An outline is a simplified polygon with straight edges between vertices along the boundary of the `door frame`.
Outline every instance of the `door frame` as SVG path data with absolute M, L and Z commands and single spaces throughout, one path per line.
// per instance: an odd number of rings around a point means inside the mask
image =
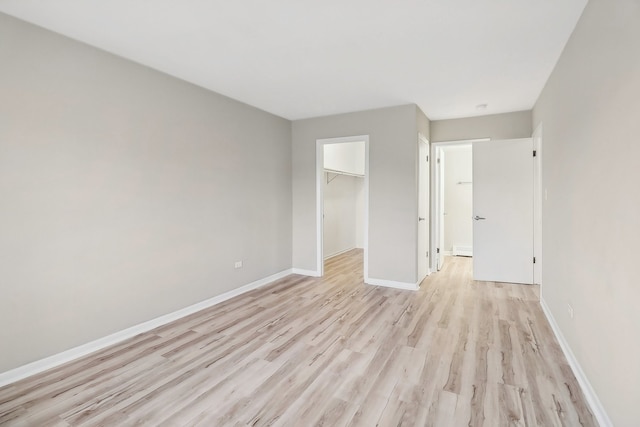
M 543 259 L 542 236 L 542 215 L 543 193 L 542 164 L 542 159 L 543 125 L 541 121 L 532 133 L 533 144 L 533 148 L 536 152 L 534 159 L 534 222 L 533 226 L 534 240 L 534 256 L 536 261 L 534 265 L 534 276 L 533 283 L 542 286 Z
M 430 247 L 430 253 L 435 256 L 430 256 L 431 272 L 438 272 L 438 259 L 444 255 L 442 249 L 442 231 L 441 226 L 444 222 L 441 220 L 443 208 L 441 201 L 441 185 L 443 178 L 439 173 L 441 169 L 437 164 L 439 159 L 439 155 L 443 147 L 461 145 L 471 145 L 478 142 L 489 142 L 491 138 L 474 138 L 476 139 L 453 140 L 447 141 L 431 142 L 431 158 L 436 160 L 436 167 L 431 168 L 431 190 L 430 194 L 431 200 L 431 205 L 430 220 L 431 224 L 430 238 L 431 242 Z
M 364 254 L 364 269 L 363 273 L 365 282 L 368 280 L 369 228 L 369 135 L 355 135 L 351 136 L 319 139 L 316 140 L 316 249 L 316 272 L 319 277 L 324 276 L 324 260 L 323 251 L 324 229 L 323 221 L 324 203 L 324 146 L 330 144 L 357 142 L 364 141 L 365 145 L 364 205 L 364 234 L 363 238 Z
M 430 199 L 431 161 L 428 159 L 432 159 L 429 140 L 422 134 L 418 132 L 418 164 L 417 207 L 416 236 L 418 236 L 416 251 L 416 274 L 418 286 L 431 272 L 431 261 L 432 255 L 430 239 L 430 218 L 431 214 L 430 203 Z M 420 270 L 421 255 L 420 250 L 420 219 L 421 215 L 420 208 L 420 198 L 423 191 L 427 192 L 425 203 L 427 204 L 426 214 L 427 218 L 425 219 L 426 223 L 427 236 L 425 237 L 426 241 L 426 251 L 428 252 L 426 269 L 423 276 Z M 421 180 L 421 168 L 426 168 L 426 174 L 427 181 L 426 189 Z M 427 154 L 426 167 L 419 156 Z M 422 148 L 422 144 L 425 144 L 425 149 Z
M 445 255 L 444 246 L 444 194 L 445 160 L 446 162 L 445 153 L 443 147 L 436 147 L 436 178 L 437 180 L 435 189 L 436 193 L 436 204 L 437 206 L 436 213 L 438 217 L 435 222 L 437 227 L 436 236 L 436 256 L 435 265 L 438 272 L 443 267 L 443 258 Z

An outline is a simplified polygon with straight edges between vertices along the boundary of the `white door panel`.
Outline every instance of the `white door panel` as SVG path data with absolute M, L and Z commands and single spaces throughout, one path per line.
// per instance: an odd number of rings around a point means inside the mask
M 508 140 L 473 143 L 473 200 L 474 220 L 473 235 L 474 247 L 473 274 L 475 280 L 533 284 L 533 141 L 529 139 Z

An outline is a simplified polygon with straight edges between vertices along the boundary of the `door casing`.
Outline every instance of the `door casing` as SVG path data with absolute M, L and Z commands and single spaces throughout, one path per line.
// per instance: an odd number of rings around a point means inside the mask
M 417 229 L 417 245 L 416 258 L 418 284 L 422 282 L 426 276 L 430 274 L 430 256 L 432 253 L 430 250 L 429 227 L 429 218 L 430 214 L 429 210 L 430 176 L 430 165 L 429 158 L 430 154 L 429 145 L 429 141 L 422 134 L 418 134 L 418 196 Z

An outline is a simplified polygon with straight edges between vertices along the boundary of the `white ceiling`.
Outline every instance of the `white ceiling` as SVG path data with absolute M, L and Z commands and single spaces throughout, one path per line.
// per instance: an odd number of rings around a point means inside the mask
M 586 0 L 215 0 L 0 0 L 1 11 L 289 119 L 298 119 L 416 102 L 431 119 L 463 117 L 531 109 L 537 99 L 584 7 Z M 487 103 L 487 109 L 478 110 L 475 105 Z

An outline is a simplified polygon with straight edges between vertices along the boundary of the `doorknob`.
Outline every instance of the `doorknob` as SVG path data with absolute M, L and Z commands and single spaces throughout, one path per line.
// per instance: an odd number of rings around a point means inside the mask
M 423 217 L 419 217 L 418 219 L 419 221 L 423 221 L 426 219 Z
M 477 215 L 473 218 L 473 219 L 477 221 L 478 220 L 483 220 L 487 219 L 485 217 L 481 217 Z

